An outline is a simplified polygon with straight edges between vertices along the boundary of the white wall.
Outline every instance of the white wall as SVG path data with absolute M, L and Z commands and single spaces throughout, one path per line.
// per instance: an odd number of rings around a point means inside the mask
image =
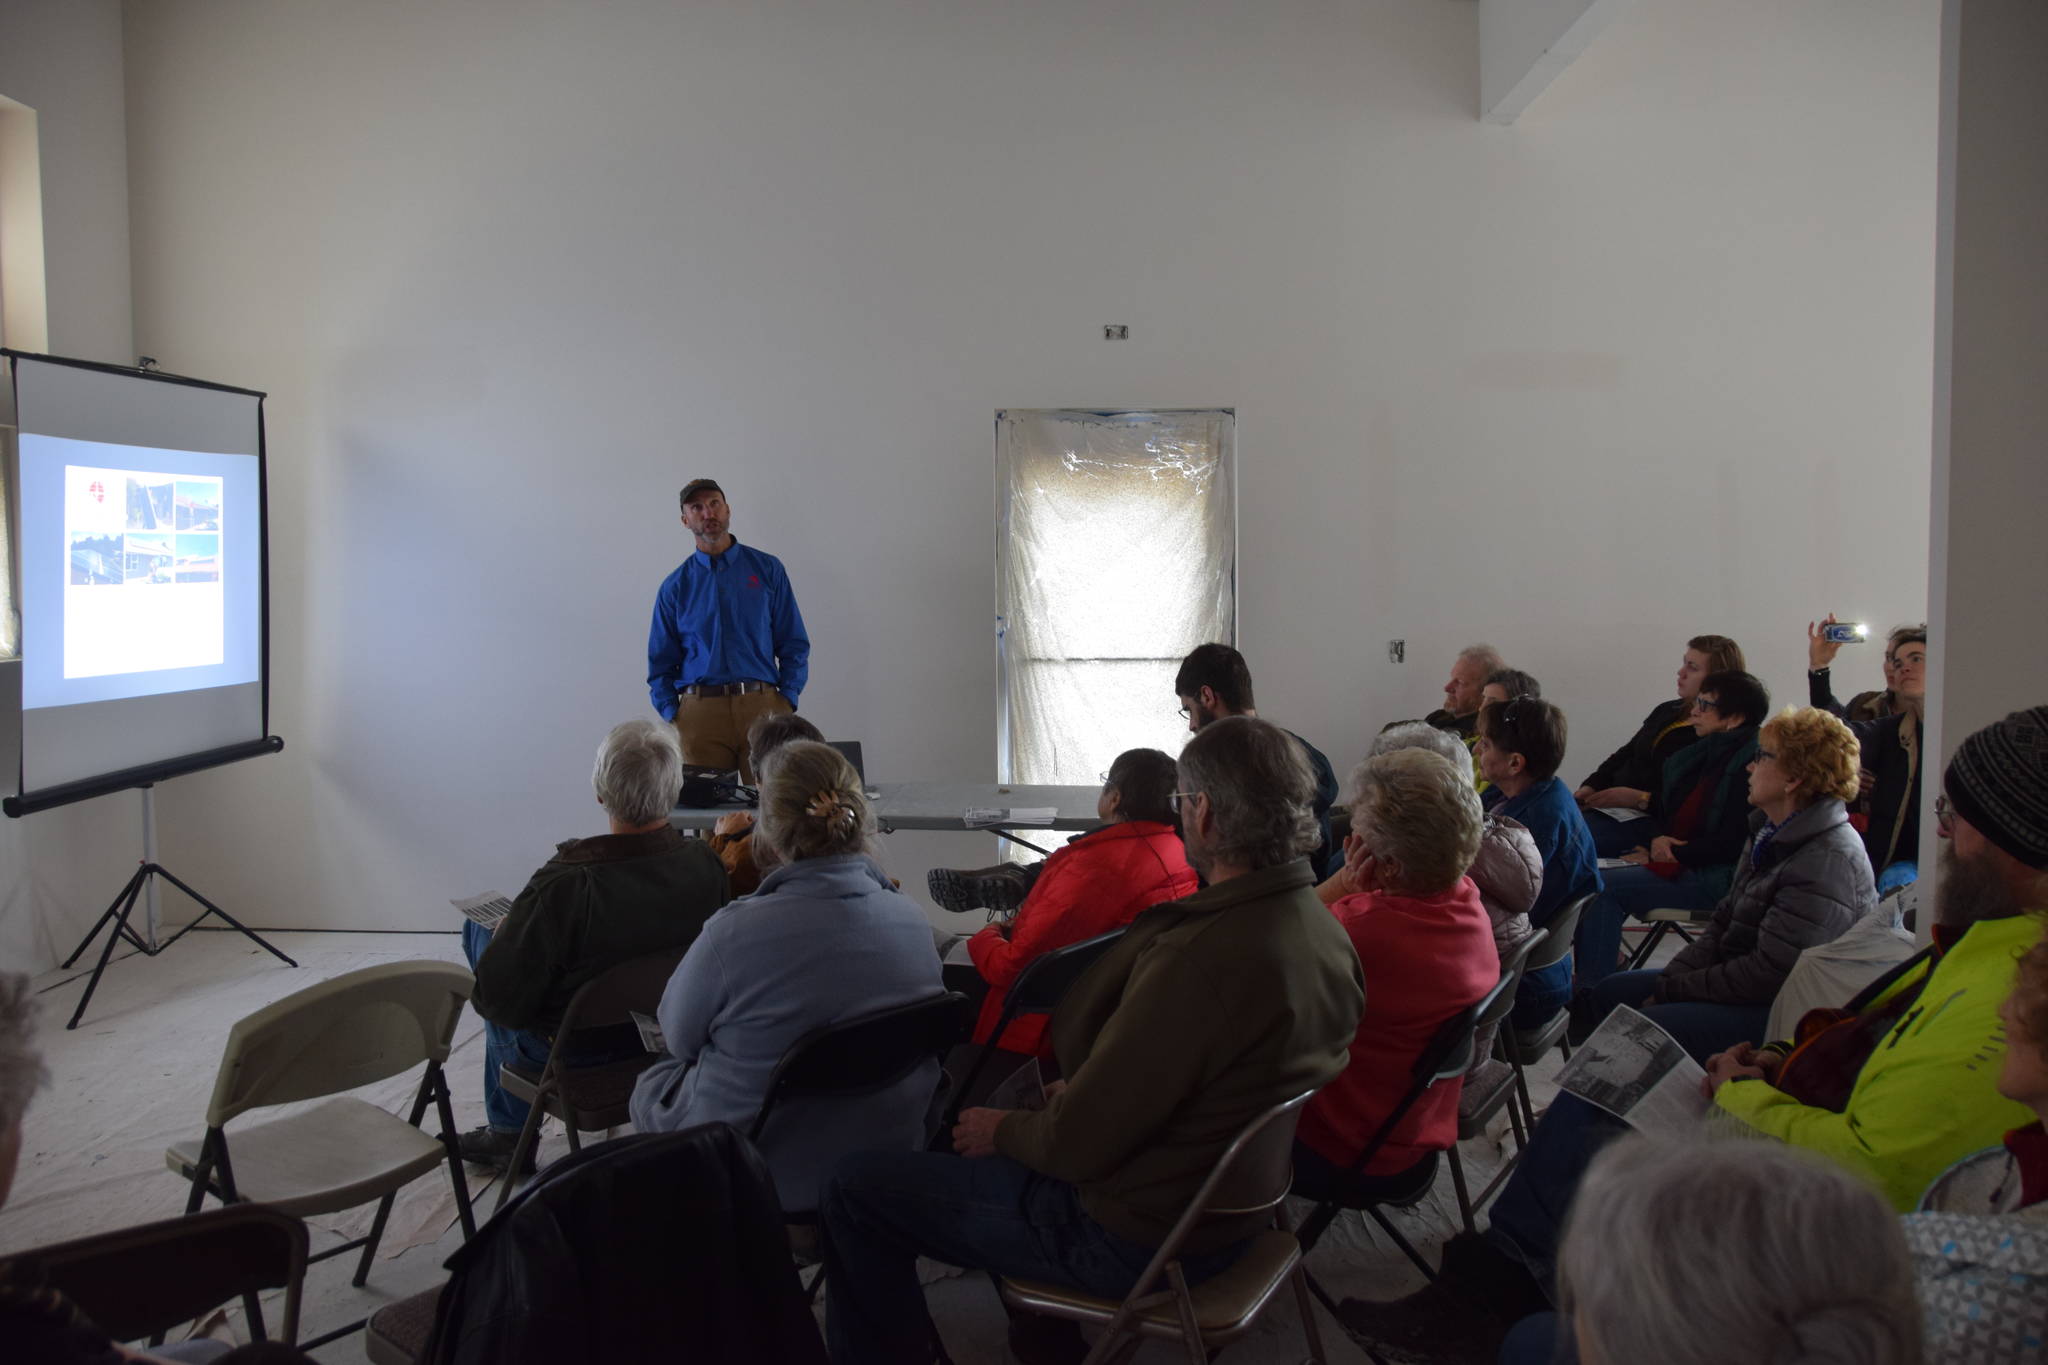
M 815 636 L 811 711 L 828 733 L 863 737 L 880 778 L 989 776 L 993 762 L 991 415 L 999 406 L 1234 405 L 1240 413 L 1243 638 L 1263 707 L 1347 764 L 1384 720 L 1427 710 L 1457 645 L 1488 637 L 1540 676 L 1575 719 L 1574 779 L 1666 695 L 1684 636 L 1725 630 L 1788 698 L 1802 683 L 1804 621 L 1829 607 L 1887 624 L 1925 610 L 1937 24 L 1935 0 L 1641 0 L 1510 129 L 1475 121 L 1475 9 L 1438 0 L 1083 0 L 524 4 L 413 0 L 333 6 L 154 0 L 127 9 L 138 341 L 171 368 L 270 390 L 277 757 L 182 780 L 164 789 L 165 850 L 233 907 L 267 923 L 444 926 L 447 895 L 517 884 L 554 839 L 593 828 L 587 757 L 606 725 L 644 708 L 642 638 L 654 586 L 684 551 L 671 499 L 693 474 L 723 478 L 740 533 L 785 557 Z M 927 853 L 896 849 L 895 871 L 918 880 Z M 1102 344 L 1101 323 L 1129 323 L 1131 341 Z
M 0 94 L 36 110 L 39 136 L 48 341 L 51 353 L 119 363 L 133 361 L 129 272 L 128 205 L 120 8 L 116 0 L 5 0 L 0 5 Z M 139 797 L 129 792 L 0 824 L 0 968 L 45 968 L 71 949 L 129 875 L 139 851 Z M 11 770 L 2 779 L 11 793 L 16 775 Z
M 2048 219 L 2048 82 L 2048 10 L 2033 0 L 1948 0 L 1944 15 L 1940 304 L 1935 399 L 1932 622 L 1936 640 L 1930 746 L 1944 765 L 1964 737 L 2014 710 L 2048 703 L 2048 640 L 2039 628 L 2041 595 L 2048 586 L 2048 540 L 2042 536 L 2041 513 L 2048 500 L 2048 396 L 2048 261 L 2043 258 L 2041 224 Z M 1932 814 L 1923 819 L 1923 858 L 1933 856 Z M 1929 811 L 1939 783 L 1922 784 Z

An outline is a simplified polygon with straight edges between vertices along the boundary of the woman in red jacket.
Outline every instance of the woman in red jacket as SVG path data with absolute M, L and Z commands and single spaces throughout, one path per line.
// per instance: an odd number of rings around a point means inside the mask
M 1043 954 L 1127 925 L 1145 908 L 1194 893 L 1199 880 L 1187 862 L 1169 802 L 1176 783 L 1175 760 L 1159 750 L 1135 748 L 1116 757 L 1097 805 L 1106 826 L 1077 837 L 1051 855 L 1013 919 L 987 927 L 967 940 L 967 950 L 978 973 L 988 984 L 973 1039 L 978 1043 L 990 1043 L 1008 989 L 1028 964 Z M 996 1045 L 1008 1051 L 1050 1056 L 1044 1037 L 1049 1016 L 1028 1014 L 1013 1021 Z

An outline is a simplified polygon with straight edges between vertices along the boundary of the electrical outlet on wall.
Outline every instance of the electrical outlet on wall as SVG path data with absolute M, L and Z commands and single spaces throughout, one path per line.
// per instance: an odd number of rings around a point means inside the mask
M 1388 642 L 1387 651 L 1390 662 L 1399 664 L 1405 661 L 1405 639 L 1393 639 Z
M 1103 325 L 1103 340 L 1121 340 L 1128 339 L 1129 330 L 1128 325 L 1118 324 Z

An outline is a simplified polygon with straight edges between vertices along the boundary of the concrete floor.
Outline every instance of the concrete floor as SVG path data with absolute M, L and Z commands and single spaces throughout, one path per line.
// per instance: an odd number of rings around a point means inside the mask
M 20 1174 L 0 1221 L 0 1253 L 181 1214 L 189 1186 L 165 1168 L 163 1150 L 174 1141 L 197 1138 L 228 1028 L 235 1019 L 317 980 L 374 963 L 411 959 L 462 960 L 456 934 L 282 933 L 269 936 L 301 965 L 290 970 L 233 933 L 200 931 L 153 960 L 136 954 L 115 960 L 79 1029 L 62 1028 L 84 985 L 82 972 L 53 972 L 37 980 L 44 1007 L 40 1040 L 52 1077 L 28 1114 Z M 402 1192 L 366 1288 L 350 1287 L 352 1255 L 312 1267 L 305 1290 L 301 1335 L 311 1338 L 444 1280 L 443 1263 L 462 1240 L 448 1180 L 437 1172 Z M 1392 1298 L 1417 1287 L 1421 1278 L 1385 1237 L 1353 1215 L 1344 1218 L 1310 1256 L 1311 1271 L 1338 1297 Z M 1003 1314 L 986 1277 L 927 1263 L 928 1300 L 950 1352 L 961 1365 L 1008 1361 Z M 1227 1349 L 1234 1362 L 1298 1361 L 1303 1357 L 1300 1320 L 1289 1296 L 1271 1309 L 1257 1332 Z M 448 1070 L 460 1128 L 482 1123 L 480 1022 L 465 1012 Z M 1425 1202 L 1391 1217 L 1428 1257 L 1458 1225 L 1456 1199 L 1446 1174 Z M 1505 1114 L 1490 1137 L 1461 1145 L 1468 1178 L 1476 1193 L 1502 1160 Z M 368 1230 L 368 1207 L 312 1222 L 315 1251 Z M 417 1072 L 359 1092 L 390 1109 L 403 1109 L 417 1085 Z M 1318 1315 L 1331 1361 L 1364 1359 L 1326 1315 Z M 323 1361 L 362 1361 L 359 1333 L 317 1351 Z M 559 1126 L 551 1124 L 540 1153 L 543 1164 L 567 1151 Z M 1536 1103 L 1548 1102 L 1556 1054 L 1538 1068 Z M 1137 1359 L 1161 1362 L 1185 1358 L 1177 1349 L 1151 1342 Z M 497 1189 L 477 1178 L 470 1191 L 486 1213 Z

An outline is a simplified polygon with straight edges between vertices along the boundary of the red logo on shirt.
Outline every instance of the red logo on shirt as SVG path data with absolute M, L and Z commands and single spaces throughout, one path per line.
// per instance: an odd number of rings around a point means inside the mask
M 757 574 L 750 574 L 748 578 L 748 586 L 753 589 L 759 589 L 761 586 L 761 582 Z

